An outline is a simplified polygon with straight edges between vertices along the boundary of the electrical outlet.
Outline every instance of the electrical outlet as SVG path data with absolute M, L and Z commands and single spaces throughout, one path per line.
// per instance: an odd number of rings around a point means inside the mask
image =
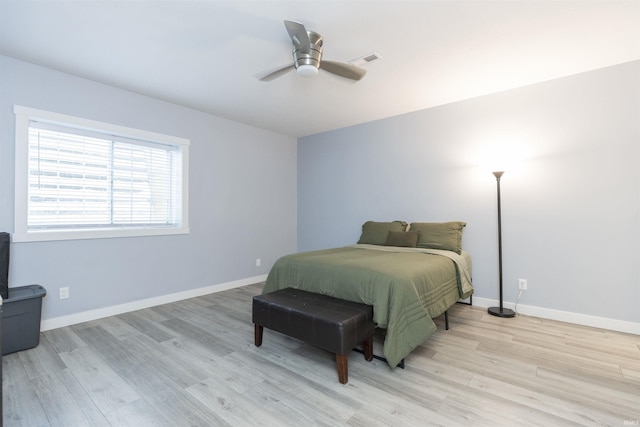
M 256 260 L 256 267 L 262 266 L 261 265 L 261 260 L 262 259 L 258 258 Z
M 59 288 L 59 299 L 68 299 L 69 297 L 69 287 L 62 287 L 64 288 Z
M 520 290 L 527 290 L 527 280 L 525 279 L 519 279 L 518 284 Z

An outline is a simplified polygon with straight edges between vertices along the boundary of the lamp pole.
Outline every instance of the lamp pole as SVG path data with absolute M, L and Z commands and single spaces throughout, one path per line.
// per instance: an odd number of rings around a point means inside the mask
M 501 218 L 501 202 L 500 179 L 504 172 L 505 171 L 497 171 L 492 173 L 496 177 L 497 185 L 497 196 L 498 240 L 498 255 L 499 277 L 499 307 L 492 307 L 488 308 L 488 313 L 495 316 L 511 318 L 515 316 L 515 312 L 513 310 L 503 307 L 503 285 L 502 262 L 502 241 Z

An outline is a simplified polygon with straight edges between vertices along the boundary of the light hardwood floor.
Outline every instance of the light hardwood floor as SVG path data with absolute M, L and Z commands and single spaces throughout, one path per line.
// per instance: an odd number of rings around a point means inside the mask
M 439 330 L 406 359 L 406 369 L 391 370 L 383 361 L 366 362 L 361 354 L 352 351 L 349 358 L 349 382 L 345 386 L 338 383 L 334 355 L 265 329 L 262 348 L 254 347 L 250 300 L 263 286 L 258 284 L 41 333 L 40 346 L 3 357 L 4 426 L 251 426 L 255 425 L 292 426 L 386 426 L 464 425 L 491 426 L 639 425 L 640 421 L 640 336 L 625 334 L 523 316 L 506 320 L 487 315 L 485 309 L 456 304 L 450 311 L 451 330 L 444 331 L 444 318 L 437 319 Z M 379 336 L 374 349 L 380 354 Z

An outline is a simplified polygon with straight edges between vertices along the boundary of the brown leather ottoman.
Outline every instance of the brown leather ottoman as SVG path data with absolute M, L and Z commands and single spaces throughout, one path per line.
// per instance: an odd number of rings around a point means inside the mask
M 336 354 L 339 383 L 346 384 L 348 380 L 348 354 L 357 344 L 362 343 L 365 359 L 370 362 L 373 357 L 373 336 L 375 328 L 372 306 L 339 299 L 328 296 L 290 288 L 286 288 L 277 291 L 253 297 L 253 322 L 255 326 L 255 345 L 259 347 L 262 343 L 263 328 L 267 328 L 298 339 Z

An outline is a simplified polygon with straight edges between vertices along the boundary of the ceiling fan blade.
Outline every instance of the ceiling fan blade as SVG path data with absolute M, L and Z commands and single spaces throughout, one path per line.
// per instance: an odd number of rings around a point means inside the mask
M 296 67 L 292 64 L 279 69 L 272 72 L 266 75 L 259 79 L 261 81 L 271 81 L 292 70 Z
M 322 60 L 320 64 L 320 68 L 331 73 L 347 78 L 355 80 L 359 80 L 363 78 L 367 72 L 365 69 L 346 63 L 331 61 Z
M 293 21 L 289 21 L 285 20 L 284 23 L 287 31 L 295 47 L 302 52 L 309 53 L 311 49 L 311 43 L 306 29 L 303 24 Z

